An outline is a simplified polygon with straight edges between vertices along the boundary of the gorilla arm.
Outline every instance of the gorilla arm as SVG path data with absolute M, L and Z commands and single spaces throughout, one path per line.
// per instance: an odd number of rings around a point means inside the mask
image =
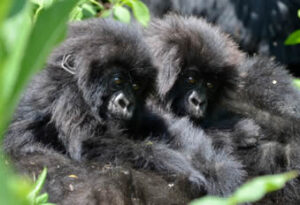
M 124 135 L 110 132 L 110 135 L 102 136 L 98 138 L 93 138 L 83 142 L 83 158 L 89 161 L 94 161 L 103 163 L 110 162 L 116 165 L 130 164 L 130 166 L 137 169 L 154 170 L 167 176 L 180 176 L 187 177 L 192 186 L 192 190 L 195 188 L 197 196 L 202 193 L 205 188 L 207 182 L 203 174 L 194 168 L 190 160 L 185 157 L 181 153 L 174 150 L 160 140 L 147 140 L 139 141 L 130 139 Z

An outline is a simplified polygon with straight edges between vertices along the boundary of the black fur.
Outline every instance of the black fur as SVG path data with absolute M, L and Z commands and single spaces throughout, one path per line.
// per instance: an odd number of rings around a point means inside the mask
M 157 96 L 153 99 L 156 104 L 153 109 L 162 109 L 168 112 L 172 112 L 180 117 L 186 116 L 199 128 L 203 129 L 205 134 L 212 138 L 214 147 L 222 151 L 230 152 L 232 145 L 234 145 L 235 154 L 243 161 L 250 177 L 265 174 L 278 173 L 294 169 L 299 170 L 299 155 L 298 151 L 299 145 L 298 139 L 299 131 L 298 127 L 300 114 L 299 109 L 299 92 L 291 83 L 291 77 L 284 68 L 278 65 L 271 60 L 259 57 L 247 58 L 225 34 L 221 33 L 219 29 L 208 24 L 204 20 L 191 17 L 186 18 L 174 15 L 167 15 L 161 20 L 155 20 L 146 33 L 147 40 L 158 65 Z M 298 178 L 289 183 L 285 189 L 267 197 L 264 203 L 288 203 L 295 204 L 299 203 Z M 199 93 L 200 99 L 204 90 L 208 100 L 208 106 L 199 106 L 207 113 L 203 116 L 196 116 L 186 108 L 190 106 L 186 96 L 191 96 L 189 89 Z M 184 78 L 186 70 L 196 70 L 196 83 L 184 84 L 181 79 Z M 204 81 L 213 81 L 214 77 L 217 87 L 215 91 L 202 89 Z M 187 150 L 192 151 L 193 142 Z M 181 101 L 178 106 L 173 106 L 177 101 Z
M 144 105 L 147 98 L 154 86 L 156 71 L 153 66 L 151 57 L 137 30 L 111 20 L 102 20 L 97 19 L 71 24 L 68 38 L 52 54 L 44 70 L 35 77 L 22 98 L 14 119 L 6 135 L 5 142 L 5 150 L 12 158 L 19 170 L 29 173 L 47 165 L 49 169 L 49 179 L 46 185 L 46 190 L 50 195 L 50 201 L 57 202 L 63 199 L 63 204 L 73 203 L 73 189 L 83 193 L 74 198 L 81 203 L 87 203 L 90 199 L 95 203 L 132 204 L 134 199 L 141 200 L 144 191 L 149 204 L 155 204 L 164 203 L 168 204 L 186 202 L 189 197 L 198 197 L 204 193 L 227 195 L 244 179 L 244 173 L 241 169 L 241 164 L 231 158 L 230 154 L 222 154 L 213 149 L 211 144 L 205 135 L 193 135 L 195 128 L 190 127 L 182 131 L 188 125 L 184 122 L 173 120 L 177 124 L 174 129 L 154 113 L 148 112 Z M 90 161 L 101 167 L 109 164 L 113 167 L 119 166 L 133 168 L 134 175 L 140 175 L 157 178 L 157 184 L 164 180 L 172 180 L 175 184 L 174 190 L 184 191 L 172 200 L 152 195 L 155 191 L 147 188 L 140 189 L 130 184 L 137 181 L 146 187 L 146 183 L 140 182 L 138 176 L 131 179 L 122 175 L 122 171 L 115 170 L 120 177 L 120 182 L 113 177 L 102 182 L 102 176 L 106 174 L 101 172 L 94 175 L 85 167 Z M 189 137 L 196 138 L 195 145 L 200 151 L 190 153 L 184 143 Z M 75 173 L 80 179 L 74 188 L 70 188 L 70 177 L 66 177 L 66 172 L 71 174 L 74 169 L 79 170 Z M 172 195 L 172 190 L 166 190 L 166 181 L 157 189 L 164 193 Z M 97 191 L 99 187 L 105 191 L 97 198 Z M 155 173 L 164 174 L 165 179 L 155 176 Z M 152 170 L 155 172 L 143 174 L 143 170 Z M 112 187 L 109 195 L 101 196 Z M 230 181 L 223 176 L 230 173 Z M 215 184 L 213 178 L 220 178 Z M 205 154 L 206 148 L 211 153 Z M 135 197 L 135 190 L 140 194 Z M 238 170 L 231 173 L 232 168 Z M 133 192 L 132 198 L 127 196 Z M 96 178 L 91 184 L 91 178 Z M 69 187 L 72 192 L 66 191 Z M 18 162 L 24 158 L 24 162 Z
M 156 1 L 158 0 L 143 0 L 149 7 L 154 16 L 162 16 L 171 11 L 190 16 L 192 15 L 206 18 L 209 22 L 220 26 L 223 31 L 230 34 L 239 44 L 241 48 L 251 54 L 256 53 L 277 57 L 275 58 L 284 64 L 288 64 L 291 70 L 298 76 L 299 74 L 298 68 L 300 63 L 300 59 L 298 53 L 300 52 L 299 45 L 289 46 L 284 45 L 285 38 L 294 31 L 300 28 L 300 22 L 297 16 L 297 11 L 300 7 L 300 2 L 296 0 L 277 0 L 267 1 L 253 0 L 251 1 L 245 0 L 172 0 Z
M 247 167 L 248 172 L 250 176 L 280 173 L 293 170 L 300 171 L 300 154 L 299 150 L 300 144 L 299 138 L 300 134 L 300 130 L 299 126 L 300 114 L 299 104 L 300 98 L 300 91 L 293 85 L 292 76 L 288 73 L 284 67 L 270 59 L 259 57 L 255 57 L 246 60 L 240 68 L 243 86 L 234 95 L 233 102 L 228 101 L 228 107 L 236 112 L 241 114 L 254 120 L 259 127 L 258 141 L 256 146 L 245 149 L 238 149 L 238 152 Z M 269 203 L 286 204 L 298 204 L 300 201 L 299 177 L 289 183 L 283 190 L 274 193 L 261 202 L 261 204 Z
M 170 189 L 168 182 L 153 173 L 145 173 L 133 170 L 133 177 L 122 175 L 123 169 L 115 170 L 116 176 L 107 177 L 103 172 L 91 171 L 87 168 L 87 164 L 94 160 L 98 167 L 102 167 L 109 162 L 113 168 L 119 165 L 143 169 L 154 169 L 165 173 L 182 174 L 186 177 L 194 177 L 194 182 L 202 183 L 201 179 L 202 175 L 192 168 L 181 154 L 168 148 L 164 143 L 147 144 L 150 133 L 146 136 L 149 129 L 139 125 L 146 113 L 144 109 L 144 101 L 152 89 L 156 72 L 146 46 L 142 41 L 137 30 L 111 20 L 94 19 L 88 21 L 75 23 L 70 26 L 68 37 L 52 54 L 44 70 L 36 76 L 24 94 L 5 138 L 5 151 L 12 159 L 19 171 L 29 174 L 36 173 L 45 166 L 49 169 L 45 190 L 50 194 L 50 201 L 65 204 L 128 204 L 137 203 L 136 200 L 142 200 L 138 203 L 165 204 L 182 204 L 187 202 L 187 197 L 177 191 L 179 186 Z M 112 82 L 114 72 L 121 73 L 124 81 L 120 86 L 119 78 Z M 124 116 L 121 109 L 127 106 L 125 100 L 129 100 L 128 109 L 132 106 L 133 113 L 126 111 Z M 126 98 L 116 102 L 117 94 L 122 92 Z M 151 188 L 156 183 L 161 185 L 155 189 Z M 171 197 L 157 196 L 157 192 Z M 76 175 L 79 179 L 67 176 L 72 174 Z M 121 107 L 114 107 L 115 103 L 120 103 Z
M 237 67 L 239 63 L 244 57 L 242 53 L 238 51 L 234 43 L 224 35 L 220 33 L 218 29 L 211 26 L 203 20 L 194 18 L 185 18 L 174 15 L 170 15 L 161 20 L 157 19 L 153 21 L 146 33 L 146 38 L 155 58 L 158 67 L 157 90 L 157 96 L 149 103 L 152 110 L 163 115 L 166 113 L 173 113 L 179 117 L 187 116 L 188 118 L 173 122 L 170 118 L 165 120 L 171 124 L 170 132 L 176 132 L 175 136 L 181 136 L 175 140 L 175 149 L 179 150 L 186 155 L 190 156 L 194 165 L 206 175 L 212 185 L 208 189 L 214 187 L 215 191 L 208 191 L 210 194 L 227 195 L 236 189 L 236 187 L 242 183 L 246 174 L 243 170 L 241 164 L 232 156 L 231 139 L 227 137 L 228 141 L 224 147 L 223 138 L 218 145 L 217 140 L 212 142 L 210 138 L 210 133 L 215 135 L 214 126 L 220 126 L 216 123 L 216 117 L 220 117 L 219 112 L 218 102 L 227 96 L 227 92 L 234 89 L 239 77 Z M 203 113 L 208 112 L 204 119 L 201 113 L 198 118 L 192 111 L 189 111 L 189 103 L 187 99 L 191 96 L 191 91 L 198 93 L 200 98 L 203 90 L 207 90 L 200 79 L 197 82 L 187 85 L 183 79 L 187 70 L 196 71 L 195 78 L 203 76 L 209 78 L 204 80 L 216 81 L 221 85 L 215 89 L 213 94 L 208 91 L 207 99 L 208 103 L 207 108 L 203 110 Z M 220 124 L 226 132 L 231 123 L 232 125 L 232 120 L 226 125 L 225 120 Z M 200 126 L 195 127 L 193 124 L 198 125 L 204 125 L 203 128 L 207 128 L 205 133 Z M 220 179 L 227 179 L 221 182 Z

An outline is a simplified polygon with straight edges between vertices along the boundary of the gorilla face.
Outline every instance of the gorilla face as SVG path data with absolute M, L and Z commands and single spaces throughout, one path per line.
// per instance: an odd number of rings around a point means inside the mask
M 111 91 L 111 95 L 107 98 L 107 102 L 104 103 L 107 105 L 107 111 L 106 113 L 107 117 L 123 120 L 130 120 L 135 114 L 137 109 L 137 105 L 140 104 L 139 99 L 137 95 L 140 88 L 139 85 L 130 73 L 121 72 L 119 69 L 114 72 L 110 73 L 108 77 L 109 81 L 109 90 Z
M 217 83 L 212 80 L 207 79 L 202 77 L 201 72 L 200 74 L 194 66 L 184 70 L 179 76 L 174 86 L 171 90 L 167 95 L 167 100 L 170 104 L 172 111 L 176 114 L 180 116 L 190 116 L 196 119 L 201 119 L 205 117 L 209 106 L 209 101 L 214 98 L 215 94 L 217 90 Z
M 112 64 L 102 71 L 100 64 L 94 61 L 91 66 L 91 71 L 88 78 L 89 83 L 85 85 L 86 87 L 83 91 L 83 96 L 89 96 L 87 102 L 90 106 L 93 114 L 98 116 L 100 119 L 124 122 L 129 121 L 136 118 L 138 114 L 144 106 L 144 99 L 143 95 L 148 93 L 143 83 L 141 83 L 146 81 L 136 73 L 134 69 L 130 69 L 125 65 Z

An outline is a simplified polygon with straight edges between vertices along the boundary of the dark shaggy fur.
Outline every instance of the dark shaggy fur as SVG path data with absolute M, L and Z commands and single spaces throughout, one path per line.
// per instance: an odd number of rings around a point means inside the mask
M 280 173 L 292 170 L 300 171 L 300 153 L 299 151 L 300 143 L 299 139 L 300 135 L 300 130 L 299 126 L 300 120 L 300 111 L 299 107 L 300 97 L 300 91 L 293 85 L 292 78 L 283 66 L 267 58 L 255 57 L 246 60 L 240 68 L 243 86 L 233 96 L 233 102 L 228 101 L 228 108 L 242 115 L 253 119 L 259 126 L 259 135 L 256 146 L 245 149 L 238 149 L 238 152 L 247 167 L 250 176 L 269 174 Z M 274 193 L 261 202 L 261 204 L 269 203 L 276 204 L 298 204 L 300 201 L 300 182 L 298 178 L 288 183 L 283 190 Z
M 154 100 L 159 108 L 182 117 L 187 116 L 200 128 L 204 129 L 204 133 L 213 139 L 213 145 L 218 148 L 230 152 L 227 148 L 234 144 L 236 154 L 245 164 L 250 177 L 265 174 L 278 173 L 294 169 L 299 170 L 299 144 L 298 140 L 299 132 L 298 124 L 300 115 L 299 108 L 299 91 L 295 89 L 291 83 L 291 76 L 280 66 L 268 59 L 260 58 L 245 58 L 242 52 L 238 50 L 233 42 L 217 28 L 208 24 L 203 20 L 192 17 L 186 18 L 168 14 L 163 20 L 155 20 L 146 33 L 146 37 L 157 62 L 158 68 L 157 90 L 158 94 Z M 288 203 L 297 204 L 299 201 L 298 178 L 289 183 L 283 191 L 277 192 L 266 199 L 265 203 Z M 196 109 L 191 113 L 189 107 L 196 105 L 198 100 L 204 115 L 195 115 Z M 211 90 L 205 87 L 207 82 L 215 84 L 216 88 Z M 198 94 L 196 99 L 190 90 Z M 187 77 L 185 73 L 192 69 L 192 73 L 188 72 Z M 193 150 L 190 146 L 187 150 Z
M 224 35 L 221 35 L 218 29 L 214 28 L 203 20 L 193 18 L 185 19 L 178 16 L 170 15 L 161 20 L 155 20 L 146 32 L 146 38 L 156 60 L 159 69 L 157 83 L 157 98 L 150 102 L 151 108 L 162 115 L 165 113 L 173 113 L 179 117 L 188 116 L 185 111 L 194 116 L 193 112 L 189 112 L 186 108 L 185 96 L 190 94 L 190 87 L 184 85 L 181 79 L 185 70 L 196 69 L 200 71 L 199 75 L 208 77 L 212 81 L 219 81 L 220 86 L 216 88 L 215 93 L 207 98 L 208 104 L 206 109 L 209 115 L 200 123 L 205 123 L 205 126 L 214 126 L 217 111 L 218 107 L 213 104 L 222 100 L 226 93 L 234 88 L 238 79 L 238 73 L 237 69 L 238 63 L 245 57 L 236 48 L 235 44 Z M 199 124 L 195 116 L 180 121 L 172 122 L 169 131 L 180 133 L 181 138 L 175 140 L 177 145 L 176 148 L 187 155 L 193 156 L 192 161 L 196 167 L 208 176 L 214 190 L 208 192 L 211 194 L 226 195 L 232 192 L 236 187 L 242 183 L 246 173 L 242 169 L 242 165 L 231 155 L 230 140 L 228 142 L 228 146 L 217 146 L 218 142 L 211 142 L 209 134 L 214 133 L 212 129 L 208 129 L 212 132 L 205 132 L 199 127 L 192 126 Z M 225 122 L 221 125 L 226 129 L 232 122 Z M 227 179 L 225 183 L 220 179 Z
M 296 0 L 273 0 L 269 1 L 251 0 L 252 1 L 244 0 L 166 0 L 162 1 L 154 0 L 143 0 L 149 7 L 154 16 L 162 16 L 170 11 L 177 12 L 183 15 L 192 15 L 205 18 L 210 22 L 220 26 L 222 30 L 232 35 L 233 38 L 238 42 L 242 49 L 251 54 L 258 53 L 276 57 L 276 59 L 283 63 L 290 65 L 291 69 L 299 76 L 298 68 L 300 64 L 300 59 L 298 54 L 300 50 L 299 46 L 285 46 L 284 42 L 290 33 L 300 28 L 300 22 L 297 16 L 297 11 L 300 7 L 300 2 Z
M 183 204 L 191 197 L 198 197 L 204 193 L 226 195 L 233 191 L 243 180 L 245 174 L 241 169 L 241 165 L 227 153 L 219 152 L 213 149 L 210 141 L 206 135 L 197 132 L 194 128 L 184 121 L 177 120 L 169 116 L 167 123 L 154 113 L 148 112 L 144 105 L 145 100 L 154 86 L 156 70 L 154 68 L 147 48 L 141 40 L 137 30 L 111 20 L 102 20 L 96 19 L 71 25 L 68 37 L 53 53 L 48 62 L 45 69 L 36 76 L 23 96 L 13 121 L 6 135 L 5 142 L 5 150 L 12 158 L 19 170 L 36 173 L 41 167 L 45 166 L 49 167 L 49 177 L 45 189 L 50 193 L 50 201 L 66 204 L 104 203 L 115 204 L 148 203 L 153 204 Z M 93 161 L 99 168 L 109 164 L 113 167 L 119 166 L 129 167 L 130 173 L 123 175 L 124 169 L 113 171 L 114 175 L 106 179 L 106 172 L 92 172 L 85 166 Z M 154 173 L 163 174 L 166 180 L 172 180 L 172 189 L 167 189 L 168 183 Z M 186 144 L 191 139 L 195 147 L 193 149 Z M 172 196 L 178 191 L 178 195 L 171 200 L 165 197 Z M 151 189 L 153 182 L 160 185 L 155 189 Z M 144 172 L 143 170 L 153 170 L 155 173 Z M 166 196 L 156 196 L 160 192 Z
M 48 178 L 45 189 L 50 195 L 50 201 L 65 204 L 130 204 L 134 203 L 167 204 L 183 204 L 187 202 L 187 197 L 179 192 L 177 186 L 171 189 L 166 181 L 152 173 L 145 173 L 136 171 L 123 175 L 124 169 L 112 171 L 117 174 L 109 176 L 104 172 L 91 172 L 87 165 L 90 161 L 95 161 L 99 168 L 108 163 L 113 167 L 127 164 L 131 167 L 142 169 L 155 169 L 156 171 L 193 177 L 195 183 L 201 182 L 202 175 L 192 168 L 181 154 L 168 148 L 164 143 L 157 143 L 149 144 L 147 137 L 150 137 L 147 119 L 152 120 L 151 115 L 147 115 L 144 106 L 144 102 L 154 84 L 155 71 L 147 48 L 141 40 L 137 30 L 111 20 L 104 20 L 96 19 L 82 22 L 71 24 L 68 37 L 53 53 L 48 62 L 45 69 L 36 76 L 24 94 L 5 138 L 5 150 L 20 171 L 27 173 L 36 173 L 44 166 L 48 167 Z M 119 86 L 122 81 L 119 77 L 111 77 L 111 73 L 116 71 L 123 74 L 124 82 Z M 161 184 L 156 189 L 151 188 L 156 183 Z M 143 120 L 145 118 L 145 126 L 140 125 Z M 129 108 L 122 115 L 124 107 Z M 115 105 L 120 104 L 121 108 Z

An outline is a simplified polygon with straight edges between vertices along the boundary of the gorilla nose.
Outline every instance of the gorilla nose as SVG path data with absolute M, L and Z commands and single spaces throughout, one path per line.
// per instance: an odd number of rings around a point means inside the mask
M 130 102 L 125 96 L 123 93 L 120 93 L 116 98 L 117 105 L 121 107 L 119 108 L 125 109 L 130 106 L 131 103 Z
M 118 94 L 115 99 L 115 105 L 118 113 L 119 113 L 124 116 L 124 117 L 129 118 L 132 116 L 133 112 L 134 104 L 129 98 L 125 96 L 123 92 L 122 92 Z
M 190 95 L 188 99 L 189 103 L 196 108 L 200 109 L 199 108 L 206 102 L 203 100 L 202 100 L 198 93 L 195 91 L 193 91 Z

